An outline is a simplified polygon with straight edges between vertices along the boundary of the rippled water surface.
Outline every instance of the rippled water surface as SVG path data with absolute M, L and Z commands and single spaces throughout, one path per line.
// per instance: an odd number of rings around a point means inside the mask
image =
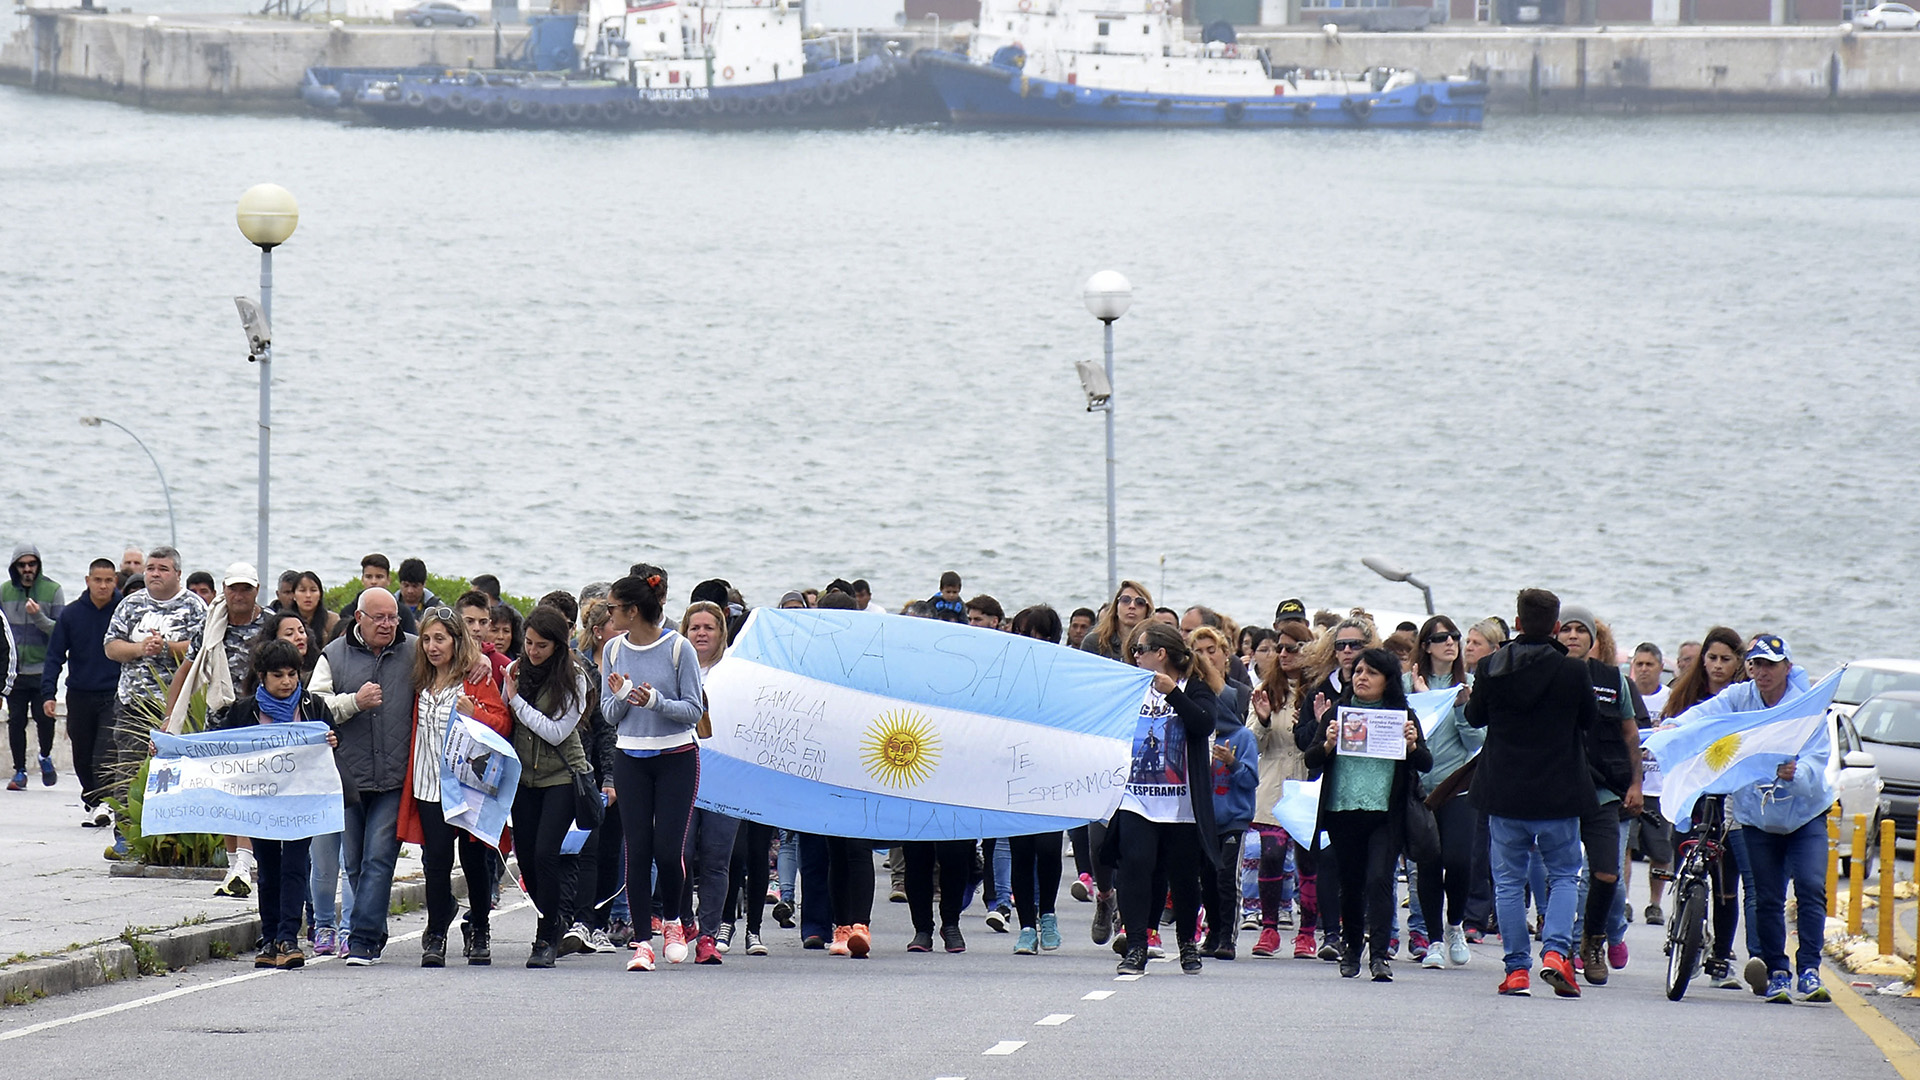
M 0 533 L 37 539 L 55 576 L 77 585 L 89 556 L 165 539 L 165 509 L 152 470 L 124 434 L 75 422 L 97 412 L 141 432 L 168 469 L 189 566 L 253 557 L 256 387 L 230 297 L 254 292 L 258 260 L 232 224 L 235 197 L 268 178 L 299 195 L 301 227 L 277 257 L 273 562 L 341 579 L 367 550 L 423 555 L 436 572 L 495 572 L 516 593 L 575 586 L 646 557 L 671 569 L 677 592 L 719 574 L 767 604 L 784 588 L 864 575 L 885 603 L 928 594 L 948 567 L 1007 602 L 1094 603 L 1105 588 L 1102 425 L 1084 410 L 1072 361 L 1099 356 L 1100 332 L 1077 296 L 1086 275 L 1111 266 L 1133 278 L 1137 302 L 1117 325 L 1122 567 L 1179 605 L 1203 601 L 1263 622 L 1280 596 L 1408 609 L 1418 595 L 1360 567 L 1374 553 L 1426 576 L 1443 610 L 1467 617 L 1509 610 L 1515 587 L 1541 583 L 1668 647 L 1716 622 L 1785 633 L 1816 666 L 1863 654 L 1912 654 L 1920 388 L 1913 322 L 1920 128 L 1910 117 L 1491 118 L 1483 133 L 1008 133 L 944 131 L 605 134 L 393 131 L 316 119 L 176 115 L 0 89 L 0 359 L 6 382 Z

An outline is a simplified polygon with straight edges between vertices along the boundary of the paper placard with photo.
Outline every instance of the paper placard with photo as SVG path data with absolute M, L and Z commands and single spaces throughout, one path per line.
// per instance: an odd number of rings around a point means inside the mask
M 1404 760 L 1406 756 L 1405 727 L 1407 716 L 1405 710 L 1389 710 L 1367 709 L 1344 706 L 1338 709 L 1338 723 L 1337 748 L 1339 753 L 1352 756 Z

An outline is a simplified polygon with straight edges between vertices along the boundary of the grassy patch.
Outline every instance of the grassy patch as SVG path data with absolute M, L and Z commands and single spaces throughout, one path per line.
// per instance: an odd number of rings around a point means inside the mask
M 450 606 L 472 587 L 468 579 L 443 577 L 428 573 L 426 588 Z M 356 577 L 324 591 L 324 600 L 328 610 L 337 612 L 345 609 L 363 589 L 360 578 Z M 524 614 L 530 613 L 535 603 L 534 598 L 502 593 L 502 600 Z M 392 584 L 397 589 L 398 581 L 395 575 Z
M 37 989 L 25 987 L 17 987 L 8 990 L 4 997 L 4 1005 L 11 1007 L 12 1006 L 24 1005 L 46 996 L 44 992 Z
M 226 940 L 216 938 L 209 943 L 209 954 L 211 959 L 222 960 L 231 959 L 235 953 L 232 947 Z
M 168 967 L 153 946 L 138 935 L 144 931 L 128 925 L 118 938 L 133 950 L 138 973 L 144 976 L 165 975 L 168 971 Z

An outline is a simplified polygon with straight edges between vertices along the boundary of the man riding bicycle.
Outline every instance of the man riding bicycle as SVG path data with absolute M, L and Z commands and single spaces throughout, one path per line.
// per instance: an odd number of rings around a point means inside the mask
M 1834 799 L 1825 779 L 1822 748 L 1818 743 L 1800 758 L 1780 764 L 1772 778 L 1731 792 L 1727 798 L 1728 813 L 1745 828 L 1743 838 L 1754 878 L 1756 907 L 1753 920 L 1761 955 L 1748 962 L 1748 983 L 1770 1003 L 1791 1003 L 1796 981 L 1786 953 L 1786 885 L 1790 877 L 1797 903 L 1797 990 L 1804 1001 L 1821 1002 L 1832 1000 L 1818 975 L 1826 909 L 1825 878 L 1827 839 L 1824 818 Z M 1790 695 L 1805 693 L 1810 685 L 1804 670 L 1792 664 L 1790 652 L 1781 637 L 1768 634 L 1753 638 L 1744 658 L 1751 682 L 1737 683 L 1674 718 L 1676 727 L 1718 715 L 1771 708 Z

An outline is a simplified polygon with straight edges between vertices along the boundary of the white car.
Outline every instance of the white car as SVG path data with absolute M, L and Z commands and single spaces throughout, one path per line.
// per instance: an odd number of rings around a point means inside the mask
M 1881 693 L 1889 691 L 1920 691 L 1920 661 L 1903 659 L 1861 659 L 1847 664 L 1833 698 L 1833 711 L 1850 718 L 1860 704 Z
M 1878 852 L 1883 783 L 1873 754 L 1868 751 L 1853 726 L 1850 716 L 1841 714 L 1838 710 L 1828 710 L 1829 753 L 1825 778 L 1836 792 L 1843 816 L 1840 829 L 1841 873 L 1847 874 L 1856 815 L 1864 815 L 1869 829 L 1866 840 L 1867 854 L 1863 874 L 1871 878 Z
M 1856 26 L 1880 30 L 1911 30 L 1920 29 L 1920 11 L 1903 3 L 1885 3 L 1857 12 L 1853 21 Z

